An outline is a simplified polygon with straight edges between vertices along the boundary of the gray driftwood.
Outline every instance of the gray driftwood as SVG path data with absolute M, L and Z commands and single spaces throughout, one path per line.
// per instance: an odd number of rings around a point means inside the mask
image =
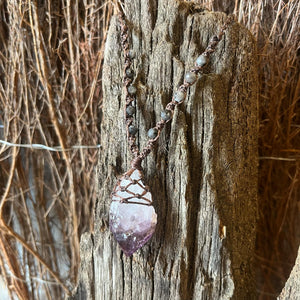
M 103 120 L 101 126 L 101 150 L 98 172 L 99 197 L 96 205 L 94 234 L 84 234 L 81 240 L 81 265 L 79 283 L 73 299 L 255 299 L 253 263 L 257 210 L 257 81 L 255 51 L 255 43 L 248 31 L 237 23 L 231 25 L 212 57 L 205 75 L 189 90 L 187 100 L 176 109 L 173 120 L 168 124 L 163 132 L 158 146 L 143 164 L 146 183 L 151 187 L 158 219 L 156 232 L 151 241 L 129 259 L 123 255 L 108 228 L 108 216 L 111 192 L 118 176 L 128 170 L 131 157 L 127 147 L 123 112 L 122 79 L 123 63 L 117 18 L 113 16 L 107 38 L 103 71 Z M 192 67 L 196 58 L 206 47 L 210 37 L 217 33 L 226 18 L 225 14 L 208 12 L 188 3 L 164 0 L 148 1 L 126 1 L 125 8 L 131 34 L 131 45 L 136 55 L 134 64 L 138 93 L 136 118 L 139 129 L 138 142 L 141 148 L 146 142 L 146 133 L 160 118 L 160 112 L 170 100 L 174 91 L 183 81 L 184 73 Z
M 297 256 L 294 267 L 293 268 L 287 281 L 286 282 L 284 287 L 277 299 L 278 300 L 300 299 L 300 247 L 299 247 Z

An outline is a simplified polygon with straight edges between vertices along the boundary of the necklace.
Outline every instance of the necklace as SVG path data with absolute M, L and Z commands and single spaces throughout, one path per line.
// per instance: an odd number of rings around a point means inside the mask
M 141 163 L 151 152 L 158 140 L 161 132 L 167 122 L 171 120 L 176 106 L 184 101 L 186 97 L 187 89 L 197 81 L 199 74 L 207 64 L 210 56 L 214 51 L 219 42 L 222 38 L 228 26 L 232 21 L 232 16 L 229 16 L 221 28 L 219 34 L 212 37 L 206 49 L 196 60 L 195 67 L 185 74 L 184 82 L 177 90 L 172 99 L 161 113 L 161 120 L 157 122 L 155 126 L 148 131 L 148 140 L 146 145 L 140 152 L 136 142 L 136 134 L 138 130 L 134 123 L 136 88 L 133 84 L 134 73 L 131 67 L 134 54 L 129 49 L 130 47 L 128 39 L 128 26 L 126 25 L 125 14 L 117 1 L 119 19 L 121 31 L 121 45 L 123 50 L 125 63 L 124 64 L 123 84 L 125 88 L 125 120 L 128 144 L 133 157 L 130 169 L 119 178 L 113 190 L 109 215 L 109 223 L 110 229 L 126 256 L 130 256 L 147 242 L 153 236 L 157 222 L 157 215 L 152 204 L 152 195 L 148 186 L 144 185 Z

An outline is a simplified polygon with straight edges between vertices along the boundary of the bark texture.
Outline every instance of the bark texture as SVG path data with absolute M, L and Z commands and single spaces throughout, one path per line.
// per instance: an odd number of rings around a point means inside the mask
M 96 208 L 95 234 L 85 234 L 81 241 L 81 267 L 79 284 L 73 299 L 255 299 L 254 276 L 252 266 L 254 251 L 257 209 L 257 78 L 254 40 L 246 29 L 235 22 L 230 26 L 212 57 L 205 75 L 189 90 L 187 100 L 176 109 L 172 122 L 168 124 L 163 132 L 158 146 L 143 163 L 146 184 L 150 185 L 158 218 L 157 230 L 151 241 L 129 259 L 123 255 L 108 228 L 108 216 L 111 192 L 118 176 L 127 171 L 131 157 L 127 147 L 123 110 L 122 82 L 123 62 L 117 18 L 113 17 L 108 35 L 103 70 L 103 120 L 101 126 L 101 152 L 98 171 L 99 198 Z M 136 122 L 138 126 L 138 144 L 142 147 L 146 142 L 146 133 L 160 118 L 160 112 L 170 100 L 174 91 L 183 81 L 184 74 L 193 66 L 196 58 L 205 48 L 210 38 L 218 32 L 226 17 L 223 13 L 207 12 L 192 4 L 166 0 L 148 1 L 131 0 L 125 2 L 132 47 L 135 53 L 135 81 L 138 88 Z

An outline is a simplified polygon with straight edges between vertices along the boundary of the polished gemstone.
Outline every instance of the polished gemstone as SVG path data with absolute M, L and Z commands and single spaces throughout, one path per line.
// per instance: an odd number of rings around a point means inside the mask
M 154 233 L 157 221 L 157 216 L 152 205 L 152 196 L 149 190 L 144 184 L 142 180 L 143 175 L 141 171 L 136 169 L 131 169 L 121 177 L 116 185 L 112 194 L 112 200 L 110 208 L 109 219 L 110 230 L 111 230 L 120 246 L 126 255 L 130 256 L 147 242 Z

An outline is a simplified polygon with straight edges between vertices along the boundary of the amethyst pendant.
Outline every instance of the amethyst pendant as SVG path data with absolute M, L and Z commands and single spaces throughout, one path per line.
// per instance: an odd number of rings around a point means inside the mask
M 116 239 L 126 256 L 130 256 L 147 242 L 154 233 L 157 221 L 157 216 L 152 205 L 152 195 L 142 181 L 143 173 L 137 169 L 131 169 L 121 177 L 114 188 L 112 195 L 112 199 L 109 216 L 109 222 L 110 228 Z

